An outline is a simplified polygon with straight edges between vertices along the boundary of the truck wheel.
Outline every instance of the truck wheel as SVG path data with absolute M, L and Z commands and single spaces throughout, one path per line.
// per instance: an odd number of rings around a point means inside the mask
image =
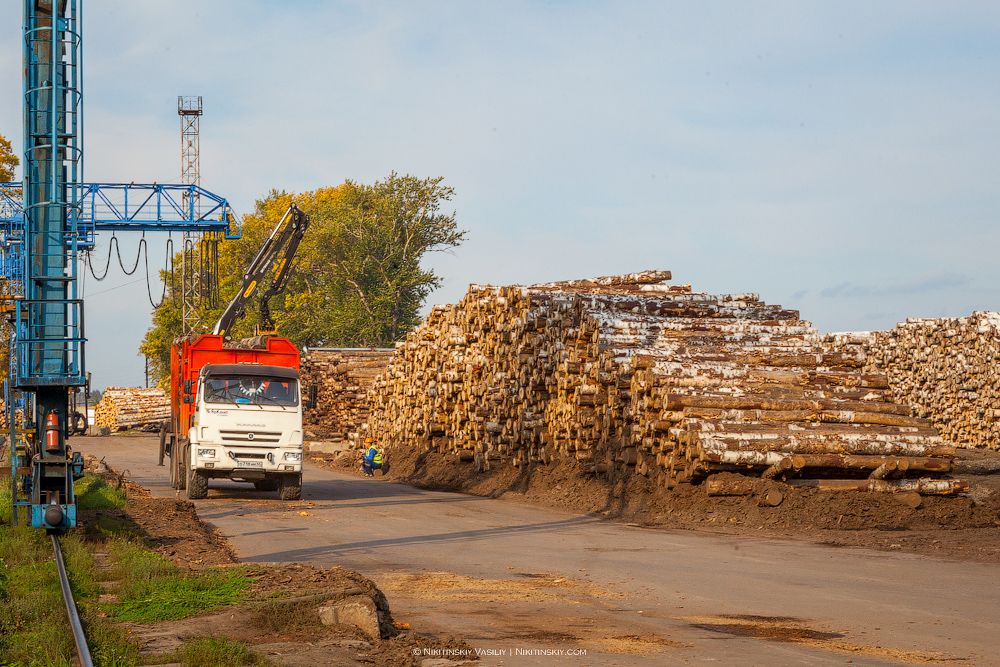
M 204 473 L 196 470 L 192 470 L 189 476 L 187 486 L 187 497 L 192 500 L 199 499 L 203 499 L 207 497 L 208 489 L 208 476 Z
M 167 427 L 166 423 L 163 423 L 160 428 L 159 439 L 158 462 L 158 466 L 164 466 L 164 460 L 166 447 L 167 433 Z
M 257 491 L 271 492 L 279 490 L 279 480 L 275 479 L 257 480 L 253 482 L 254 486 Z
M 178 460 L 177 462 L 178 455 L 177 448 L 174 448 L 171 452 L 170 456 L 169 475 L 171 487 L 176 490 L 182 489 L 178 480 Z
M 281 477 L 279 485 L 279 498 L 286 501 L 297 500 L 301 499 L 301 490 L 302 480 L 301 473 L 297 475 L 285 475 Z
M 182 446 L 177 446 L 181 443 L 176 443 L 172 454 L 173 464 L 176 468 L 177 490 L 185 490 L 188 478 L 188 471 L 190 467 L 190 446 L 186 443 Z

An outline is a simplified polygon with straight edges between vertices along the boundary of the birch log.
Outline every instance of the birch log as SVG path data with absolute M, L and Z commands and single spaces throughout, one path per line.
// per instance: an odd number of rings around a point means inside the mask
M 376 437 L 393 446 L 435 450 L 486 468 L 502 460 L 516 466 L 570 458 L 591 472 L 629 470 L 669 487 L 722 471 L 789 476 L 841 474 L 846 477 L 929 475 L 947 473 L 954 450 L 943 444 L 932 423 L 894 402 L 885 376 L 867 371 L 856 352 L 830 350 L 798 312 L 762 302 L 755 294 L 715 295 L 693 291 L 689 285 L 665 285 L 669 272 L 645 272 L 624 276 L 511 287 L 473 286 L 458 304 L 434 307 L 423 324 L 400 343 L 386 369 L 371 388 L 369 425 Z M 780 472 L 772 467 L 797 454 Z
M 369 408 L 368 392 L 378 375 L 384 372 L 392 353 L 393 349 L 365 348 L 306 348 L 302 360 L 302 392 L 304 397 L 308 397 L 311 386 L 316 388 L 316 407 L 304 409 L 304 426 L 308 438 L 338 443 L 346 443 L 352 447 L 360 446 L 367 427 Z
M 1000 449 L 1000 337 L 1000 312 L 976 312 L 965 318 L 910 319 L 885 332 L 844 333 L 830 334 L 824 339 L 831 349 L 854 356 L 862 362 L 867 372 L 886 374 L 894 401 L 912 407 L 912 415 L 932 422 L 947 443 L 955 446 Z
M 101 400 L 95 405 L 94 423 L 99 428 L 107 428 L 113 431 L 156 426 L 169 419 L 171 414 L 169 398 L 162 389 L 153 388 L 109 387 L 104 390 Z

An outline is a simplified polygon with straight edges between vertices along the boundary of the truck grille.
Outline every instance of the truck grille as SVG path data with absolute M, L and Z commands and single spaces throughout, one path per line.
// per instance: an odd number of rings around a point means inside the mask
M 281 432 L 236 430 L 220 430 L 220 437 L 224 442 L 261 444 L 276 443 L 280 442 Z

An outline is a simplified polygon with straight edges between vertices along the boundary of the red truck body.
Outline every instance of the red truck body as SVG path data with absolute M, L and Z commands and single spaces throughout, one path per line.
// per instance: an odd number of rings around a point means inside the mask
M 173 345 L 171 351 L 171 400 L 173 433 L 185 438 L 191 426 L 195 408 L 194 402 L 184 403 L 184 396 L 193 396 L 201 369 L 208 364 L 257 364 L 292 368 L 298 370 L 300 366 L 300 354 L 298 349 L 289 339 L 273 336 L 264 337 L 256 347 L 225 342 L 222 335 L 205 334 L 193 339 L 184 338 Z

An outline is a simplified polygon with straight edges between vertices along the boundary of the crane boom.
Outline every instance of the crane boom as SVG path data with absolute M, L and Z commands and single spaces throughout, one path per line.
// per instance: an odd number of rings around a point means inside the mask
M 260 297 L 260 320 L 256 333 L 273 333 L 274 323 L 269 310 L 269 300 L 283 289 L 296 253 L 309 222 L 308 216 L 294 204 L 291 204 L 255 257 L 244 274 L 242 287 L 229 303 L 213 329 L 213 334 L 225 336 L 237 320 L 244 314 L 247 304 L 261 288 L 270 272 L 272 276 L 270 283 Z

